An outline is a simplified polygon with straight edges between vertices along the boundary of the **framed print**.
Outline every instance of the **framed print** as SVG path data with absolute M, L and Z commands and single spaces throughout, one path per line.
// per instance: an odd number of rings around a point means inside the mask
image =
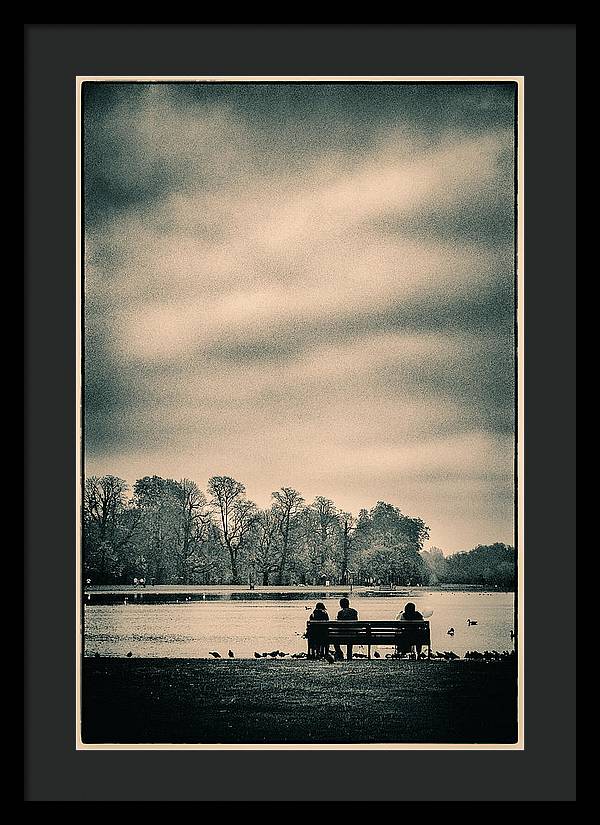
M 574 445 L 574 27 L 569 25 L 30 25 L 26 26 L 26 801 L 493 801 L 571 801 L 574 797 L 574 697 L 572 624 L 549 619 L 573 607 Z M 348 770 L 361 770 L 362 783 L 348 783 Z

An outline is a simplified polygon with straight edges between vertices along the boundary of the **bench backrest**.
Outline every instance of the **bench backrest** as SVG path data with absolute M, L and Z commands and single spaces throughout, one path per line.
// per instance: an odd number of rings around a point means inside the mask
M 313 639 L 321 641 L 326 640 L 330 642 L 340 643 L 394 645 L 401 643 L 422 644 L 430 644 L 430 629 L 428 621 L 375 620 L 363 621 L 309 621 L 307 623 L 307 637 L 309 642 Z

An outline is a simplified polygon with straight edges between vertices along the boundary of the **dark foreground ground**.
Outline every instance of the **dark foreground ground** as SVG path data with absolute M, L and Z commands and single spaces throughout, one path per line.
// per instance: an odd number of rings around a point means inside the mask
M 334 743 L 510 743 L 516 741 L 516 666 L 511 662 L 418 662 L 390 660 L 359 660 L 329 664 L 325 662 L 252 660 L 212 661 L 207 660 L 86 658 L 83 663 L 82 698 L 82 738 L 84 743 Z

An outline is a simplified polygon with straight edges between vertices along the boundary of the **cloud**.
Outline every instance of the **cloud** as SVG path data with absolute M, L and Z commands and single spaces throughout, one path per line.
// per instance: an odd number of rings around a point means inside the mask
M 224 471 L 242 479 L 253 497 L 264 504 L 277 485 L 290 484 L 310 495 L 338 495 L 341 505 L 354 511 L 385 496 L 438 525 L 434 543 L 444 544 L 444 520 L 453 521 L 448 542 L 465 541 L 479 530 L 500 540 L 511 540 L 513 393 L 513 171 L 512 88 L 507 86 L 316 87 L 90 84 L 85 92 L 86 318 L 86 443 L 88 467 L 95 472 L 119 472 L 132 482 L 139 471 L 204 478 Z

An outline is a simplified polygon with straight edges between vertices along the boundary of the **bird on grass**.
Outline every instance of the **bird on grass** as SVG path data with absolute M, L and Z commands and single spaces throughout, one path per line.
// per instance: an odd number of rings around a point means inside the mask
M 214 651 L 209 651 L 209 654 L 215 658 L 221 658 L 220 654 L 218 652 Z
M 232 650 L 230 649 L 228 652 L 229 659 L 230 658 L 234 658 L 234 654 Z

